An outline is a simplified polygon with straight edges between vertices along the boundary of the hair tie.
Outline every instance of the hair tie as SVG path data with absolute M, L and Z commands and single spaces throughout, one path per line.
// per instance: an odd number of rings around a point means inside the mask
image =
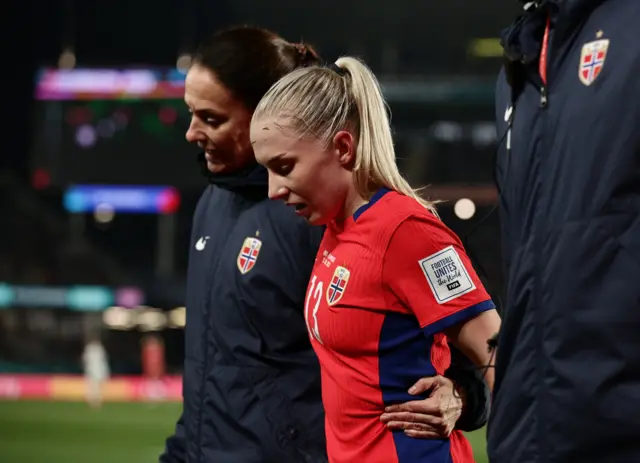
M 304 57 L 308 53 L 308 49 L 306 45 L 302 43 L 294 43 L 293 45 L 298 53 L 300 55 Z
M 335 63 L 333 63 L 329 65 L 328 68 L 337 73 L 337 74 L 341 76 L 345 76 L 346 72 L 346 70 L 340 67 Z

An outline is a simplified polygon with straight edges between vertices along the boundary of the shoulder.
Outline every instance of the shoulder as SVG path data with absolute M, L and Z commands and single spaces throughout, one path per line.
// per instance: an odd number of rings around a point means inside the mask
M 511 88 L 507 79 L 505 66 L 503 66 L 500 71 L 496 80 L 495 95 L 495 117 L 499 126 L 506 125 L 505 116 L 506 112 L 511 104 Z
M 640 17 L 640 3 L 636 0 L 610 0 L 602 2 L 600 6 L 594 10 L 591 16 L 592 19 L 611 19 L 622 25 L 630 25 L 637 26 L 637 22 Z M 637 38 L 640 34 L 640 30 L 636 27 L 623 27 L 618 31 L 628 34 L 632 34 Z
M 403 268 L 408 265 L 415 265 L 416 260 L 420 262 L 438 257 L 439 253 L 445 252 L 463 252 L 462 244 L 457 235 L 444 224 L 440 218 L 413 199 L 402 195 L 396 194 L 390 198 L 388 206 L 394 218 L 388 222 L 388 239 L 384 254 L 384 265 L 396 268 Z
M 449 231 L 439 217 L 412 198 L 395 192 L 391 192 L 382 199 L 387 201 L 381 203 L 384 212 L 381 218 L 394 232 L 400 228 L 421 229 L 423 232 L 432 233 L 436 231 L 448 233 Z
M 459 241 L 456 235 L 435 215 L 414 199 L 395 192 L 390 192 L 381 198 L 371 214 L 361 216 L 364 227 L 359 227 L 361 234 L 368 235 L 368 240 L 381 244 L 384 251 L 392 248 L 394 252 L 405 252 L 411 249 L 418 249 L 433 248 L 444 243 L 459 245 Z
M 429 211 L 425 210 L 413 213 L 405 218 L 395 226 L 388 248 L 395 254 L 400 255 L 417 255 L 425 257 L 429 254 L 436 253 L 451 246 L 458 248 L 462 246 L 460 241 L 456 234 L 451 230 L 437 217 Z
M 374 225 L 376 229 L 394 232 L 392 231 L 410 216 L 434 216 L 429 211 L 414 199 L 394 191 L 389 191 L 376 202 L 375 207 L 371 207 L 369 211 L 358 219 L 358 222 Z
M 306 220 L 296 215 L 291 207 L 286 205 L 281 201 L 266 199 L 256 205 L 256 212 L 260 221 L 267 224 L 276 231 L 289 234 L 304 233 L 308 233 L 311 227 Z
M 497 98 L 503 97 L 506 93 L 506 92 L 510 87 L 509 83 L 507 79 L 507 72 L 505 66 L 502 66 L 499 71 L 497 76 L 495 85 L 496 95 Z
M 606 58 L 603 62 L 603 70 L 614 72 L 617 78 L 622 78 L 634 83 L 639 83 L 637 72 L 630 71 L 640 71 L 640 29 L 637 25 L 640 21 L 640 3 L 636 0 L 610 0 L 604 2 L 594 10 L 584 24 L 577 39 L 574 43 L 574 52 L 580 57 L 576 64 L 582 63 L 583 54 L 593 49 L 604 50 Z
M 204 210 L 206 209 L 211 199 L 215 186 L 209 184 L 204 190 L 198 200 L 195 211 L 196 216 Z

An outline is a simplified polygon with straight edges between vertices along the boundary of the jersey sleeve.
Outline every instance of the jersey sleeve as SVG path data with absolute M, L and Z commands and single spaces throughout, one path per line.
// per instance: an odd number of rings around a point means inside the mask
M 384 256 L 382 281 L 405 308 L 415 314 L 426 335 L 433 335 L 487 310 L 494 309 L 494 305 L 479 279 L 457 236 L 436 218 L 410 217 L 398 226 L 391 238 Z

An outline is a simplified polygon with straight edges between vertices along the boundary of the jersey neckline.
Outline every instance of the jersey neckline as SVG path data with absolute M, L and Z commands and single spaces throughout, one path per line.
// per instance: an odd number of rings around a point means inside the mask
M 383 187 L 378 189 L 367 203 L 361 206 L 355 211 L 353 215 L 347 218 L 344 222 L 340 223 L 334 221 L 332 225 L 336 231 L 341 232 L 345 231 L 349 229 L 355 225 L 360 216 L 368 210 L 373 206 L 388 193 L 393 190 Z
M 355 211 L 352 218 L 355 223 L 360 216 L 370 208 L 386 194 L 391 190 L 385 187 L 382 187 L 372 196 L 368 203 L 361 206 Z

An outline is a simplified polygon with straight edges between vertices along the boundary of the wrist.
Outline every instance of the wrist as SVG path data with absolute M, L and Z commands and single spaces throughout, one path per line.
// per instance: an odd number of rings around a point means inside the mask
M 457 384 L 454 383 L 454 389 L 455 397 L 459 398 L 461 401 L 461 407 L 462 413 L 464 413 L 466 406 L 467 398 L 467 394 L 465 389 Z

